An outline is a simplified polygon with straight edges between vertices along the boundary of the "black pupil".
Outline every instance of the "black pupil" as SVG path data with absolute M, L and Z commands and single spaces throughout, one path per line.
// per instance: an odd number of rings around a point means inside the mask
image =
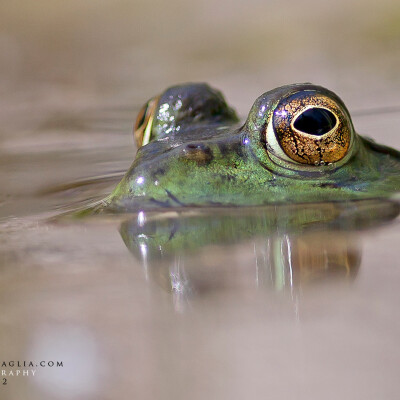
M 321 136 L 333 129 L 336 124 L 336 119 L 333 113 L 328 110 L 321 108 L 310 108 L 305 111 L 299 115 L 296 119 L 294 123 L 294 128 L 302 132 L 313 135 Z

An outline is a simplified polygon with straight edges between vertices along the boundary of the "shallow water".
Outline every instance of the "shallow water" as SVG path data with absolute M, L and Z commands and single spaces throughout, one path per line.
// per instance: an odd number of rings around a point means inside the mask
M 198 210 L 73 220 L 54 216 L 103 197 L 117 182 L 132 155 L 132 150 L 123 146 L 125 132 L 114 136 L 110 145 L 104 137 L 78 152 L 58 145 L 37 153 L 19 150 L 3 161 L 2 180 L 16 190 L 2 204 L 0 243 L 2 329 L 0 344 L 3 360 L 46 360 L 63 361 L 64 368 L 38 368 L 35 377 L 9 377 L 7 386 L 2 388 L 8 399 L 35 398 L 150 398 L 236 398 L 265 396 L 304 398 L 396 398 L 398 391 L 397 377 L 399 354 L 397 342 L 400 331 L 399 318 L 398 219 L 399 205 L 395 202 L 359 202 L 342 205 L 309 205 L 216 211 Z M 46 172 L 48 178 L 45 183 L 28 169 L 33 165 L 38 174 Z M 29 176 L 28 185 L 19 185 Z
M 120 0 L 113 3 L 91 1 L 45 2 L 46 12 L 27 1 L 1 6 L 0 50 L 6 57 L 0 68 L 0 121 L 0 353 L 3 361 L 63 361 L 63 368 L 37 367 L 35 376 L 8 378 L 7 385 L 0 385 L 0 399 L 240 399 L 244 398 L 325 399 L 395 399 L 399 397 L 400 274 L 398 256 L 399 231 L 398 202 L 388 202 L 230 210 L 197 210 L 73 220 L 56 216 L 107 196 L 131 163 L 135 152 L 131 132 L 133 116 L 143 102 L 170 84 L 185 81 L 207 81 L 221 89 L 244 117 L 256 96 L 273 87 L 291 82 L 310 81 L 336 90 L 350 108 L 357 131 L 400 149 L 399 53 L 398 2 L 340 1 L 331 4 L 288 2 L 235 1 L 219 8 L 208 2 L 152 2 L 127 2 Z

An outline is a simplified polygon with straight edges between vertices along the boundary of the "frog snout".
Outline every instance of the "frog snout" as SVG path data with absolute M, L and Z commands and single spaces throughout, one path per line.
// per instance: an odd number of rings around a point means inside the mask
M 194 161 L 199 165 L 205 165 L 209 163 L 213 158 L 213 154 L 211 148 L 207 145 L 200 143 L 190 143 L 185 145 L 182 151 L 182 156 L 183 154 L 184 159 Z

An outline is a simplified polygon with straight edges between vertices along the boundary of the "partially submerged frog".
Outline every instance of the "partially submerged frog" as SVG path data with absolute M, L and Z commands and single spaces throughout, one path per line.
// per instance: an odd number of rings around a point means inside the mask
M 226 103 L 221 93 L 205 84 L 186 84 L 172 87 L 147 102 L 137 117 L 134 133 L 138 150 L 133 164 L 110 196 L 95 207 L 95 211 L 135 211 L 165 207 L 200 206 L 247 206 L 286 203 L 337 201 L 387 197 L 400 190 L 400 153 L 356 134 L 347 108 L 338 96 L 325 88 L 307 83 L 284 86 L 265 93 L 256 100 L 244 124 L 240 124 L 235 112 Z

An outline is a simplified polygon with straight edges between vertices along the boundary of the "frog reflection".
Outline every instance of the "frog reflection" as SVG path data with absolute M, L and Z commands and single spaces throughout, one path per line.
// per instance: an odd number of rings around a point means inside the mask
M 193 295 L 201 295 L 211 291 L 234 287 L 250 280 L 254 287 L 264 287 L 280 291 L 292 291 L 313 284 L 337 279 L 347 281 L 355 277 L 361 262 L 361 253 L 359 245 L 359 230 L 380 226 L 395 218 L 399 212 L 399 204 L 391 201 L 359 201 L 361 202 L 313 204 L 298 206 L 284 206 L 264 208 L 243 208 L 233 214 L 231 209 L 211 213 L 199 210 L 181 214 L 146 214 L 141 212 L 135 218 L 121 224 L 120 233 L 126 245 L 136 258 L 141 259 L 147 276 L 178 298 L 188 299 Z

